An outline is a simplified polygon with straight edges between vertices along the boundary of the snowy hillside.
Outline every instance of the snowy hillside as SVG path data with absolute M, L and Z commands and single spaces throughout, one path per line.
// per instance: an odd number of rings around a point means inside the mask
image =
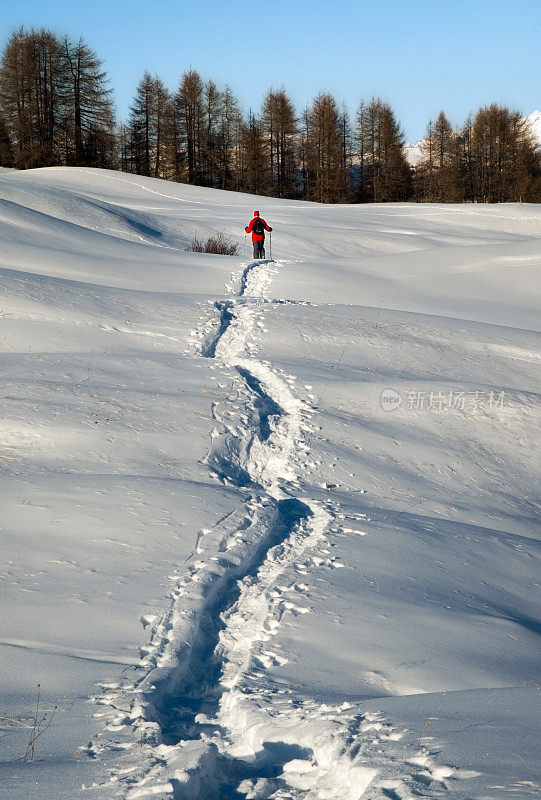
M 11 800 L 136 799 L 399 800 L 418 797 L 493 800 L 539 796 L 539 546 L 536 499 L 539 423 L 539 268 L 541 264 L 541 208 L 531 205 L 413 205 L 328 206 L 227 193 L 99 170 L 52 168 L 0 174 L 3 414 L 0 429 L 2 468 L 2 747 L 0 797 Z M 252 262 L 242 232 L 256 207 L 273 227 L 272 260 Z M 187 242 L 219 230 L 241 242 L 240 257 L 187 253 Z
M 541 111 L 535 111 L 524 119 L 532 135 L 533 139 L 536 144 L 538 149 L 541 149 Z M 422 159 L 422 146 L 425 140 L 423 139 L 413 144 L 407 143 L 405 146 L 406 157 L 411 166 L 417 166 Z

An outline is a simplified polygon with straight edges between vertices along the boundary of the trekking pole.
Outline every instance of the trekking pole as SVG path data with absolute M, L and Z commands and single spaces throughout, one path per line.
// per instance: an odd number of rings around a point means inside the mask
M 245 258 L 246 252 L 246 235 L 245 233 L 244 240 L 244 244 L 243 255 Z
M 272 260 L 272 232 L 269 232 L 269 246 L 270 256 L 270 260 Z

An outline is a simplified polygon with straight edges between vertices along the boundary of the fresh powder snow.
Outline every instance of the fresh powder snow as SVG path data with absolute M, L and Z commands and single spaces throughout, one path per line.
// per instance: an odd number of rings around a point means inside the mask
M 539 546 L 537 492 L 539 434 L 539 268 L 541 264 L 541 209 L 534 205 L 387 204 L 330 206 L 229 193 L 96 169 L 49 168 L 0 173 L 2 421 L 2 728 L 0 798 L 206 800 L 411 800 L 418 797 L 493 800 L 541 796 L 539 769 Z M 272 258 L 253 262 L 242 232 L 257 207 L 273 227 Z M 222 231 L 241 245 L 238 258 L 188 252 L 189 242 Z

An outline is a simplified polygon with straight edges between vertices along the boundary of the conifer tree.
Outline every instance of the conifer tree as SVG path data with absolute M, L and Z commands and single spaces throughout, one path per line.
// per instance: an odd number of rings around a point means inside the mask
M 175 99 L 180 144 L 185 158 L 187 183 L 199 184 L 202 174 L 202 143 L 204 126 L 203 105 L 203 85 L 198 72 L 190 69 L 183 77 Z
M 306 129 L 304 147 L 304 163 L 306 198 L 320 202 L 345 202 L 349 199 L 350 187 L 344 165 L 343 123 L 334 99 L 330 94 L 319 94 L 306 114 Z
M 262 122 L 266 145 L 268 169 L 271 184 L 268 192 L 277 197 L 296 197 L 298 180 L 298 168 L 296 156 L 297 130 L 297 125 L 293 106 L 284 89 L 277 91 L 272 90 L 268 92 L 263 103 Z
M 240 167 L 240 190 L 250 193 L 262 195 L 268 193 L 269 181 L 269 174 L 265 166 L 265 141 L 262 124 L 251 112 L 248 121 L 241 126 L 241 135 L 242 151 Z
M 3 54 L 0 66 L 0 107 L 14 152 L 14 160 L 17 167 L 26 168 L 60 163 L 61 127 L 60 91 L 62 74 L 61 57 L 61 42 L 46 29 L 27 31 L 21 28 L 10 37 Z
M 222 95 L 222 99 L 217 134 L 218 164 L 218 182 L 221 189 L 239 190 L 240 185 L 243 159 L 243 136 L 245 129 L 239 105 L 230 88 L 226 87 Z
M 203 87 L 203 125 L 201 151 L 202 155 L 201 174 L 201 185 L 212 187 L 217 184 L 219 168 L 218 162 L 219 154 L 219 129 L 221 113 L 222 95 L 214 81 L 208 80 Z
M 414 171 L 414 196 L 416 200 L 433 202 L 436 195 L 436 175 L 435 152 L 435 144 L 434 125 L 432 119 L 430 119 L 427 126 L 425 137 L 420 146 L 421 157 Z
M 343 178 L 346 188 L 346 198 L 347 202 L 352 202 L 354 198 L 354 177 L 353 162 L 354 140 L 349 114 L 346 106 L 344 103 L 340 119 L 342 145 L 342 166 Z
M 7 167 L 14 167 L 14 153 L 11 140 L 7 126 L 3 115 L 0 115 L 0 166 Z
M 116 162 L 119 169 L 124 172 L 131 172 L 130 153 L 130 133 L 128 125 L 120 124 L 117 129 L 116 134 Z
M 417 198 L 434 202 L 456 202 L 460 196 L 460 159 L 457 136 L 442 110 L 434 124 L 430 119 L 427 129 L 426 135 L 421 147 L 422 158 L 417 167 L 415 179 Z
M 307 199 L 308 193 L 307 151 L 308 131 L 308 108 L 305 108 L 299 121 L 299 173 L 300 195 L 302 199 Z
M 462 129 L 459 133 L 457 138 L 460 167 L 460 194 L 462 202 L 470 202 L 476 199 L 475 182 L 475 175 L 472 136 L 473 126 L 473 119 L 470 113 L 467 118 Z
M 155 156 L 152 171 L 153 176 L 165 179 L 171 179 L 175 177 L 176 146 L 175 117 L 172 97 L 159 78 L 155 76 L 154 81 L 155 105 L 155 121 L 156 141 Z
M 106 73 L 102 68 L 103 63 L 92 49 L 81 38 L 75 44 L 65 37 L 62 50 L 63 68 L 62 95 L 63 121 L 66 145 L 66 163 L 70 164 L 108 167 L 112 165 L 114 146 L 114 117 L 111 94 Z
M 361 180 L 359 190 L 359 200 L 364 201 L 381 202 L 406 200 L 410 197 L 412 185 L 411 171 L 404 152 L 405 138 L 390 106 L 378 99 L 374 98 L 366 104 L 361 104 L 358 115 L 359 149 Z
M 145 72 L 137 88 L 137 92 L 132 106 L 129 127 L 129 150 L 132 169 L 138 174 L 162 178 L 175 178 L 175 146 L 174 117 L 171 98 L 162 81 L 157 77 Z
M 471 137 L 475 199 L 484 202 L 499 202 L 518 201 L 527 197 L 535 180 L 536 162 L 535 146 L 519 112 L 493 104 L 479 110 L 473 122 Z
M 14 151 L 14 161 L 17 166 L 27 168 L 57 164 L 88 164 L 96 166 L 112 166 L 114 146 L 112 102 L 106 79 L 99 59 L 82 40 L 74 44 L 68 39 L 61 40 L 46 29 L 27 32 L 21 28 L 12 35 L 3 54 L 0 70 L 0 106 Z
M 129 123 L 130 137 L 129 151 L 132 171 L 140 175 L 151 176 L 151 160 L 156 138 L 156 115 L 155 111 L 156 103 L 154 88 L 154 80 L 149 72 L 145 72 L 138 85 L 134 102 L 130 110 L 131 114 Z

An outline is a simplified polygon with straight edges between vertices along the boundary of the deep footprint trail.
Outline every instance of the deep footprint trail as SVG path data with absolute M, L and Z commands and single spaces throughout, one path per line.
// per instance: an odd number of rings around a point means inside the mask
M 215 425 L 205 463 L 218 480 L 239 493 L 240 507 L 198 535 L 196 553 L 174 582 L 165 610 L 159 618 L 150 621 L 151 637 L 139 664 L 140 677 L 127 687 L 107 686 L 97 702 L 107 707 L 111 730 L 131 730 L 132 738 L 116 745 L 128 753 L 126 764 L 113 771 L 110 780 L 122 798 L 237 798 L 358 800 L 377 774 L 360 754 L 363 718 L 347 704 L 335 707 L 298 697 L 293 687 L 275 685 L 269 668 L 288 661 L 273 644 L 273 638 L 290 615 L 298 616 L 311 611 L 306 604 L 307 584 L 284 579 L 285 572 L 307 579 L 307 552 L 313 553 L 324 542 L 336 511 L 304 495 L 299 486 L 314 409 L 297 393 L 294 378 L 256 356 L 255 339 L 260 332 L 273 274 L 281 263 L 263 260 L 248 264 L 228 285 L 231 296 L 212 305 L 213 317 L 201 320 L 194 357 L 210 358 L 234 386 L 228 403 L 214 408 Z

